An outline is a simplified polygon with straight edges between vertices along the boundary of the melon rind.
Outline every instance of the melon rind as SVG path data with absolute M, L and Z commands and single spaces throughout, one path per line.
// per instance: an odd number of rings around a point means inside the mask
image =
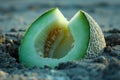
M 100 27 L 94 19 L 87 13 L 86 12 L 81 10 L 82 14 L 83 12 L 86 17 L 89 23 L 90 27 L 90 39 L 88 47 L 87 52 L 85 56 L 86 59 L 90 58 L 88 59 L 96 57 L 98 55 L 103 52 L 103 47 L 104 49 L 106 45 L 104 35 Z

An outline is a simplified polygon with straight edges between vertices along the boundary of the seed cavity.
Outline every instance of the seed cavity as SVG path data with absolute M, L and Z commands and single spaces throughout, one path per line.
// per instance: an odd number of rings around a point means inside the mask
M 62 30 L 61 28 L 56 28 L 50 31 L 45 42 L 44 49 L 44 57 L 49 57 L 50 49 L 52 48 L 53 44 L 57 38 L 59 34 Z
M 43 34 L 39 34 L 35 37 L 37 37 L 35 41 L 35 49 L 37 53 L 37 55 L 41 56 L 39 57 L 48 58 L 54 58 L 58 59 L 64 57 L 67 53 L 68 55 L 68 53 L 74 45 L 74 41 L 69 29 L 70 28 L 64 27 L 55 27 L 50 30 L 47 30 L 46 28 L 46 30 L 41 33 Z

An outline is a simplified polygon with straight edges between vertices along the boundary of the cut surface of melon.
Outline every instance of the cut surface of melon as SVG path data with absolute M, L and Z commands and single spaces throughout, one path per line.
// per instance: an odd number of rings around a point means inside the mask
M 59 63 L 64 62 L 75 60 L 79 60 L 83 58 L 84 58 L 85 55 L 89 44 L 90 36 L 90 28 L 89 23 L 86 17 L 82 11 L 80 11 L 68 22 L 67 20 L 62 14 L 57 7 L 46 12 L 42 15 L 34 22 L 31 25 L 27 31 L 26 31 L 21 43 L 19 51 L 19 59 L 25 66 L 30 67 L 34 66 L 43 67 L 46 65 L 53 67 L 57 66 Z

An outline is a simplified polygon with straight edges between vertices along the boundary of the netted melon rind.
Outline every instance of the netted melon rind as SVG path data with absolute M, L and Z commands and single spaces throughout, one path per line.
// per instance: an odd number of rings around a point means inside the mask
M 83 11 L 82 11 L 86 17 L 89 23 L 90 27 L 90 39 L 89 44 L 87 50 L 87 54 L 86 52 L 85 58 L 88 58 L 86 59 L 96 57 L 98 55 L 103 51 L 103 49 L 106 45 L 105 41 L 104 36 L 101 29 L 95 20 L 87 13 Z

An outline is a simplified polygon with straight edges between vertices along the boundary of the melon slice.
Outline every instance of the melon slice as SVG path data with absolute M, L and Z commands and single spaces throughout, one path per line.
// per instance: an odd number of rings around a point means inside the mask
M 90 58 L 94 57 L 100 53 L 106 45 L 105 44 L 105 40 L 102 32 L 100 28 L 96 22 L 85 12 L 81 10 L 82 11 L 78 11 L 76 15 L 68 22 L 67 20 L 62 14 L 57 7 L 46 12 L 42 15 L 36 20 L 35 20 L 27 30 L 25 33 L 20 46 L 19 51 L 19 58 L 20 62 L 24 64 L 25 66 L 30 67 L 36 66 L 41 67 L 45 67 L 43 66 L 47 65 L 53 68 L 59 64 L 59 63 L 64 62 L 76 60 L 80 60 L 84 58 Z

